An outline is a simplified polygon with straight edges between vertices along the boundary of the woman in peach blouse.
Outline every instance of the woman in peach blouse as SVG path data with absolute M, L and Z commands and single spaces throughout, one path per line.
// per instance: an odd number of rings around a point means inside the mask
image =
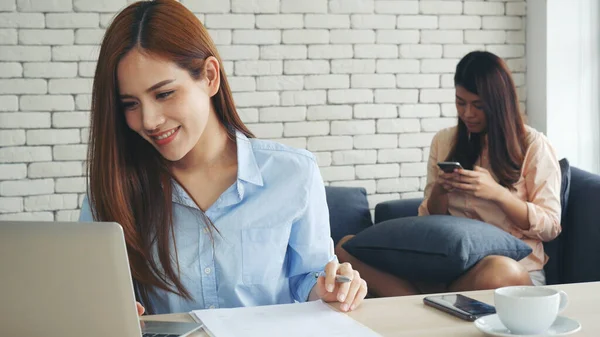
M 434 137 L 430 149 L 425 197 L 419 208 L 419 215 L 445 214 L 476 219 L 498 227 L 522 240 L 532 248 L 533 252 L 520 261 L 501 256 L 487 256 L 449 285 L 412 283 L 380 271 L 363 263 L 346 252 L 341 246 L 351 236 L 343 238 L 335 249 L 339 260 L 350 262 L 368 283 L 373 294 L 381 296 L 390 296 L 449 290 L 454 291 L 489 289 L 512 285 L 545 285 L 544 265 L 547 261 L 542 242 L 553 240 L 561 232 L 560 221 L 561 216 L 560 197 L 560 167 L 554 149 L 543 134 L 524 124 L 519 108 L 516 90 L 510 72 L 503 60 L 490 52 L 471 52 L 459 62 L 455 75 L 456 105 L 459 117 L 457 126 L 441 130 Z M 459 161 L 464 169 L 458 169 L 451 173 L 445 173 L 436 166 L 441 161 Z

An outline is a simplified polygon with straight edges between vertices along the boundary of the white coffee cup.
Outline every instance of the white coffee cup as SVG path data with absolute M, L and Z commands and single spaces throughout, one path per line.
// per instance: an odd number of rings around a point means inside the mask
M 511 333 L 529 335 L 544 333 L 550 328 L 560 312 L 564 310 L 568 302 L 568 298 L 566 292 L 543 287 L 527 286 L 513 286 L 495 289 L 494 298 L 496 311 L 503 325 L 511 331 Z

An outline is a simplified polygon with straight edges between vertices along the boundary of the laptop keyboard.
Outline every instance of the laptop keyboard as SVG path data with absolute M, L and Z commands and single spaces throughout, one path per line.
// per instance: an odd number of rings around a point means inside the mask
M 178 337 L 181 335 L 169 334 L 162 334 L 148 333 L 144 333 L 143 332 L 142 337 Z

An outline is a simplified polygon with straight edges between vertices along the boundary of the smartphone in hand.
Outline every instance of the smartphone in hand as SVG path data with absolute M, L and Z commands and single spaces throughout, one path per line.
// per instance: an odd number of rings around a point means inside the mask
M 460 294 L 452 294 L 448 295 L 443 295 L 429 296 L 424 298 L 424 304 L 435 308 L 462 319 L 468 321 L 474 321 L 478 318 L 484 316 L 496 313 L 495 307 L 491 305 L 482 302 Z
M 438 162 L 437 164 L 440 169 L 446 173 L 451 173 L 456 169 L 461 169 L 462 167 L 460 163 L 458 162 Z

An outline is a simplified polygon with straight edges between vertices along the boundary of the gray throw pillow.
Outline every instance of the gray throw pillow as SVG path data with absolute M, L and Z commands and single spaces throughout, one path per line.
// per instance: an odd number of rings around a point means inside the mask
M 434 216 L 408 217 L 389 220 L 365 229 L 343 245 L 348 252 L 360 260 L 376 268 L 402 278 L 414 281 L 428 281 L 449 283 L 453 281 L 487 255 L 499 255 L 508 257 L 518 261 L 532 253 L 532 249 L 521 240 L 494 226 L 477 220 L 453 216 L 433 215 Z

